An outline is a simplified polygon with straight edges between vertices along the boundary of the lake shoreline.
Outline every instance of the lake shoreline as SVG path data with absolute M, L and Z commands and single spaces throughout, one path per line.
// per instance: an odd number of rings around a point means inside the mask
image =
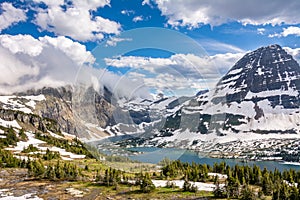
M 208 164 L 212 166 L 215 162 L 218 163 L 223 162 L 227 163 L 232 166 L 237 164 L 242 165 L 257 165 L 263 169 L 265 167 L 270 170 L 274 170 L 277 169 L 281 171 L 292 169 L 300 170 L 300 163 L 290 162 L 286 162 L 277 158 L 272 157 L 263 159 L 257 159 L 233 157 L 215 156 L 216 155 L 212 156 L 208 153 L 203 153 L 198 151 L 192 150 L 172 148 L 145 147 L 133 147 L 127 149 L 135 153 L 134 155 L 128 156 L 130 159 L 135 160 L 142 162 L 146 162 L 150 163 L 157 164 L 164 158 L 168 158 L 172 160 L 176 160 L 178 159 L 184 162 L 204 163 Z

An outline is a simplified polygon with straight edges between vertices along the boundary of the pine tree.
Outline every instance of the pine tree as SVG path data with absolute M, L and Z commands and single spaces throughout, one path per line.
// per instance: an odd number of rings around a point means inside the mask
M 270 179 L 269 174 L 268 172 L 264 172 L 262 178 L 262 191 L 264 195 L 271 195 L 272 191 L 272 183 Z
M 149 174 L 147 173 L 146 173 L 142 180 L 140 187 L 141 191 L 145 193 L 148 193 L 154 190 L 155 190 L 155 186 L 152 181 Z
M 183 191 L 190 191 L 192 186 L 190 182 L 186 179 L 185 180 L 183 186 Z
M 64 179 L 65 178 L 65 174 L 62 167 L 61 166 L 60 161 L 58 160 L 55 166 L 55 177 L 58 179 Z
M 46 178 L 50 180 L 56 180 L 56 176 L 55 169 L 52 165 L 48 165 L 45 175 L 45 179 Z
M 290 196 L 287 184 L 286 183 L 282 183 L 280 188 L 280 192 L 279 197 L 281 200 L 289 200 L 289 196 Z
M 257 198 L 254 193 L 249 187 L 250 186 L 246 185 L 242 188 L 241 192 L 241 196 L 240 199 L 243 200 L 256 200 Z
M 299 192 L 297 188 L 298 187 L 292 186 L 290 190 L 290 192 L 289 199 L 292 200 L 299 200 Z
M 215 188 L 213 192 L 214 193 L 214 197 L 219 198 L 224 198 L 225 197 L 224 190 L 225 189 L 221 188 L 219 180 L 217 180 L 215 184 Z

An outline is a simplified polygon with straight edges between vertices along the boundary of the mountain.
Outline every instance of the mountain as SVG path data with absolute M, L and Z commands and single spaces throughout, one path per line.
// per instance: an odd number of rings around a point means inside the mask
M 300 92 L 300 67 L 293 57 L 278 45 L 270 45 L 248 53 L 235 64 L 220 80 L 214 89 L 199 92 L 193 97 L 166 97 L 159 95 L 157 100 L 136 98 L 132 99 L 119 99 L 105 87 L 99 91 L 87 86 L 68 86 L 57 88 L 44 88 L 37 90 L 32 90 L 8 96 L 0 96 L 0 125 L 5 126 L 24 127 L 32 126 L 43 132 L 47 131 L 72 134 L 77 136 L 83 141 L 87 142 L 115 136 L 131 136 L 126 140 L 116 142 L 120 145 L 143 145 L 169 147 L 181 147 L 196 149 L 203 151 L 215 151 L 220 148 L 224 152 L 231 151 L 240 151 L 229 148 L 233 143 L 237 147 L 245 145 L 242 141 L 253 141 L 246 144 L 258 149 L 257 145 L 268 146 L 271 139 L 277 139 L 283 144 L 282 138 L 300 138 Z M 298 145 L 297 141 L 293 140 L 290 146 Z
M 144 134 L 152 130 L 161 128 L 162 123 L 168 115 L 172 114 L 174 110 L 178 109 L 182 102 L 189 100 L 187 97 L 164 97 L 154 100 L 136 98 L 131 100 L 125 99 L 117 99 L 105 86 L 102 91 L 97 91 L 92 87 L 81 85 L 77 87 L 69 85 L 64 87 L 54 88 L 45 87 L 40 89 L 13 94 L 9 96 L 0 96 L 0 118 L 9 121 L 13 121 L 17 124 L 22 126 L 32 122 L 32 120 L 25 121 L 21 118 L 28 116 L 36 117 L 41 120 L 36 124 L 36 127 L 47 127 L 41 122 L 45 119 L 53 120 L 56 125 L 55 132 L 63 132 L 74 135 L 86 142 L 114 136 L 126 135 L 134 133 Z M 42 131 L 47 131 L 47 128 L 42 128 Z
M 46 127 L 42 120 L 50 120 L 56 123 L 55 132 L 63 132 L 77 136 L 81 138 L 90 139 L 101 138 L 110 134 L 99 128 L 105 127 L 114 123 L 112 120 L 112 110 L 115 108 L 108 102 L 106 94 L 101 95 L 90 87 L 85 89 L 83 96 L 87 98 L 94 97 L 88 100 L 93 102 L 91 105 L 86 103 L 82 98 L 79 106 L 77 105 L 75 89 L 69 85 L 64 87 L 54 88 L 49 88 L 45 87 L 41 89 L 28 91 L 7 96 L 0 96 L 0 101 L 1 113 L 0 118 L 4 120 L 13 121 L 25 128 L 29 124 L 34 122 L 30 118 L 36 118 L 40 120 L 36 126 Z M 87 126 L 84 121 L 81 120 L 85 114 L 86 119 L 90 116 L 89 109 L 93 106 L 93 111 L 97 118 L 96 128 Z M 90 131 L 94 133 L 89 135 L 83 134 Z M 42 131 L 48 131 L 45 127 Z M 26 118 L 25 122 L 23 118 Z
M 299 116 L 300 78 L 300 67 L 298 63 L 278 45 L 273 45 L 266 47 L 262 47 L 257 50 L 247 54 L 235 64 L 232 68 L 218 83 L 211 97 L 210 103 L 205 109 L 207 113 L 216 114 L 222 112 L 227 114 L 231 114 L 239 118 L 239 121 L 233 121 L 230 125 L 231 128 L 238 131 L 264 133 L 299 133 L 299 124 L 300 120 Z
M 247 54 L 236 63 L 221 79 L 217 84 L 215 88 L 208 93 L 201 95 L 190 101 L 189 105 L 182 108 L 180 114 L 184 114 L 201 113 L 197 132 L 206 133 L 216 131 L 221 134 L 227 131 L 240 132 L 271 133 L 300 133 L 300 118 L 299 114 L 300 98 L 300 67 L 298 63 L 278 45 L 272 45 L 267 47 L 263 47 Z M 170 126 L 166 123 L 166 127 Z
M 167 117 L 162 129 L 153 138 L 143 144 L 148 145 L 171 147 L 190 148 L 206 152 L 211 152 L 218 151 L 218 153 L 229 152 L 239 152 L 243 147 L 246 152 L 253 147 L 253 151 L 261 148 L 259 145 L 275 149 L 274 143 L 285 144 L 287 139 L 293 138 L 293 142 L 289 145 L 297 147 L 300 136 L 300 92 L 300 65 L 283 48 L 278 45 L 271 45 L 266 47 L 262 47 L 252 52 L 248 53 L 243 57 L 224 75 L 213 89 L 208 92 L 200 94 L 181 105 L 180 109 Z

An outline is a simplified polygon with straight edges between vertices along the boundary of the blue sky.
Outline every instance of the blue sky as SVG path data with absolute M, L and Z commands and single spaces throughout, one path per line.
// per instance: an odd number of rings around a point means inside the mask
M 250 1 L 230 0 L 226 1 L 218 0 L 171 0 L 59 0 L 29 0 L 11 1 L 1 0 L 0 5 L 0 58 L 5 61 L 0 65 L 1 71 L 5 71 L 0 79 L 0 92 L 5 93 L 21 90 L 20 84 L 27 89 L 43 85 L 50 86 L 57 86 L 76 82 L 87 79 L 96 87 L 103 84 L 115 91 L 121 96 L 128 94 L 135 95 L 145 94 L 145 86 L 152 93 L 164 92 L 170 95 L 187 95 L 194 94 L 201 89 L 212 88 L 219 78 L 240 58 L 246 53 L 260 47 L 276 43 L 283 47 L 297 59 L 300 58 L 299 40 L 300 32 L 300 2 L 296 0 L 267 0 L 263 1 L 255 0 Z

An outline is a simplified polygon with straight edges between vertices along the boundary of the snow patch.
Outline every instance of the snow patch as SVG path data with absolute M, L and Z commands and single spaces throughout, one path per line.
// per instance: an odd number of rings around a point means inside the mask
M 21 127 L 16 120 L 11 121 L 7 121 L 0 118 L 0 126 L 7 127 L 7 128 L 11 127 L 19 129 L 21 129 Z
M 5 109 L 15 110 L 23 112 L 28 114 L 33 112 L 32 111 L 34 108 L 35 110 L 36 101 L 41 101 L 46 100 L 45 96 L 41 94 L 42 95 L 38 95 L 34 96 L 33 95 L 29 96 L 0 96 L 0 102 L 4 104 L 3 107 Z M 24 102 L 25 101 L 27 102 Z
M 210 183 L 196 182 L 194 182 L 190 181 L 191 184 L 196 186 L 198 191 L 214 191 L 215 187 L 215 185 Z M 164 187 L 166 186 L 168 181 L 166 180 L 152 180 L 152 181 L 156 188 L 157 187 Z M 173 180 L 169 182 L 175 183 L 174 184 L 174 185 L 180 188 L 183 188 L 184 182 L 184 180 Z M 224 184 L 220 184 L 220 187 L 224 187 Z

